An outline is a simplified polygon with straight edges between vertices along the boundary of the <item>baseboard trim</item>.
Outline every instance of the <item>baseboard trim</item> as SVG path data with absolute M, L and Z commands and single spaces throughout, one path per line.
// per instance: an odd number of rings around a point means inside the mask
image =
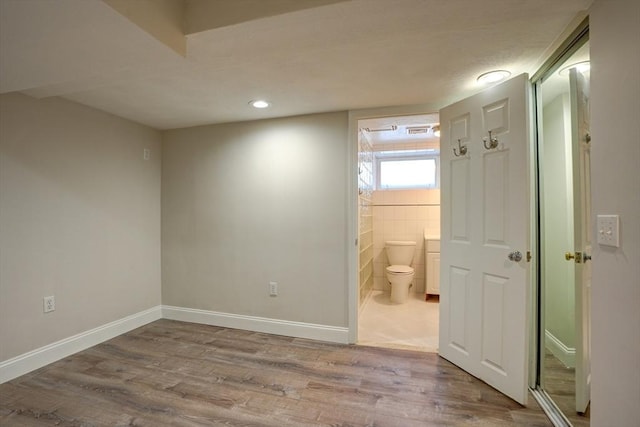
M 162 305 L 162 318 L 180 321 L 190 322 L 230 328 L 247 330 L 271 334 L 318 340 L 344 344 L 348 343 L 348 328 L 282 320 L 204 310 Z
M 571 368 L 575 367 L 575 355 L 576 351 L 575 348 L 568 347 L 560 340 L 547 330 L 545 330 L 545 344 L 546 348 L 550 350 L 553 355 L 563 363 L 566 367 Z
M 247 330 L 258 332 L 339 343 L 348 344 L 348 328 L 282 320 L 187 308 L 162 305 L 154 307 L 36 349 L 0 363 L 0 384 L 6 382 L 76 353 L 152 322 L 163 318 L 180 321 Z
M 8 360 L 0 362 L 0 384 L 6 382 L 68 356 L 108 340 L 159 319 L 163 316 L 161 306 L 157 306 L 95 328 L 58 341 L 23 354 Z

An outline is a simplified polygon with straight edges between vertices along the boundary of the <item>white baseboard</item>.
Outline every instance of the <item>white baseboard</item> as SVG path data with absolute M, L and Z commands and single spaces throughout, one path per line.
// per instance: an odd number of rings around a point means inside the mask
M 571 368 L 575 367 L 575 355 L 576 351 L 575 348 L 567 347 L 562 341 L 555 337 L 552 333 L 545 329 L 545 347 L 550 350 L 553 355 L 563 363 L 566 367 Z
M 289 321 L 187 308 L 168 306 L 157 306 L 50 344 L 7 360 L 0 362 L 0 384 L 45 366 L 56 361 L 162 318 L 259 332 L 339 343 L 348 343 L 348 328 Z
M 167 319 L 204 324 L 216 326 L 247 330 L 258 332 L 339 343 L 348 344 L 348 328 L 282 320 L 235 314 L 204 310 L 162 305 L 162 316 Z
M 8 381 L 75 353 L 81 351 L 159 319 L 162 317 L 161 305 L 126 317 L 78 334 L 39 348 L 5 361 L 0 362 L 0 384 Z

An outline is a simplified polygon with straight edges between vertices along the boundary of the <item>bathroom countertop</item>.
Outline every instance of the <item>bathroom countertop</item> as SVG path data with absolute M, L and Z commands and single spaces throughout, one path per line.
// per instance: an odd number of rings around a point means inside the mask
M 427 240 L 440 240 L 440 235 L 436 234 L 430 234 L 426 232 L 424 234 L 424 239 Z

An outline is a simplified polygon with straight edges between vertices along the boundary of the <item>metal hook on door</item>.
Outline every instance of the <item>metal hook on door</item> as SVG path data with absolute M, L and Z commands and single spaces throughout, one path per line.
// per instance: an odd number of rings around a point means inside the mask
M 489 135 L 489 138 L 485 137 L 483 139 L 483 144 L 486 150 L 495 149 L 498 145 L 498 140 L 496 136 L 492 136 L 492 131 L 490 130 L 488 131 Z M 487 141 L 489 141 L 489 145 L 487 145 Z
M 463 156 L 467 154 L 467 146 L 465 145 L 461 145 L 461 141 L 462 140 L 458 139 L 458 151 L 454 146 L 453 151 L 455 156 L 458 157 Z

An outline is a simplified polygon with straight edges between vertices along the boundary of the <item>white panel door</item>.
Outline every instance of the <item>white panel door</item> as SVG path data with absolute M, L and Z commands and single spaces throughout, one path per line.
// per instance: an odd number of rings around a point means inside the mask
M 529 188 L 528 179 L 529 127 L 529 82 L 525 73 L 441 110 L 441 216 L 440 355 L 522 404 L 527 402 L 527 373 L 529 302 L 528 264 L 526 256 L 529 245 Z
M 587 260 L 591 253 L 590 194 L 590 168 L 589 81 L 575 68 L 571 68 L 570 73 L 570 85 L 572 140 L 574 215 L 574 245 L 575 251 L 582 252 L 582 255 L 575 254 L 575 289 L 576 365 L 575 369 L 576 381 L 576 412 L 585 413 L 590 400 L 590 352 L 591 263 Z

